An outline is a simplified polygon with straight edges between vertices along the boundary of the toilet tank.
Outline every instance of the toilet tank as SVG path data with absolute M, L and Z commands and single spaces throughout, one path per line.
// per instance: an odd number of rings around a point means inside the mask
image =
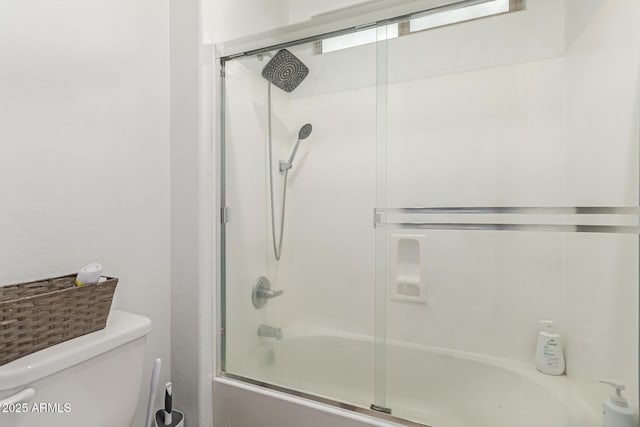
M 0 427 L 130 427 L 138 402 L 141 386 L 146 338 L 151 329 L 151 322 L 147 317 L 115 310 L 110 313 L 105 329 L 47 348 L 4 365 L 0 367 Z

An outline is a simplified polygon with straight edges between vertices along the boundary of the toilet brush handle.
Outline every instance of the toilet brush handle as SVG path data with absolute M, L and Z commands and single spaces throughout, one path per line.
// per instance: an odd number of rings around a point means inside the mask
M 169 413 L 173 412 L 172 411 L 172 396 L 171 383 L 166 384 L 165 395 L 165 411 Z
M 161 366 L 162 362 L 160 358 L 157 358 L 155 361 L 151 379 L 150 388 L 149 398 L 146 418 L 145 427 L 152 427 L 153 417 L 153 406 L 155 398 L 157 388 L 159 381 Z
M 172 383 L 168 382 L 165 387 L 165 404 L 164 425 L 166 426 L 173 425 L 172 412 Z

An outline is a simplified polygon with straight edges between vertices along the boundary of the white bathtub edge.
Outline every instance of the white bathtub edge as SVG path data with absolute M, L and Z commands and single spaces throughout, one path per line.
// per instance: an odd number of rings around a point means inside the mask
M 229 378 L 219 377 L 215 377 L 214 382 L 280 400 L 344 418 L 357 422 L 365 423 L 372 426 L 381 427 L 404 427 L 403 425 L 386 421 L 379 420 L 375 418 L 361 414 L 356 413 L 348 410 L 309 400 L 305 398 L 291 395 L 281 392 L 242 382 L 242 381 Z

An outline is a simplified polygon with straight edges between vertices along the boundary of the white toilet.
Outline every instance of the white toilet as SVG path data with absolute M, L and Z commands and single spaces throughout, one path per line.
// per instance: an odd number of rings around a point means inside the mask
M 151 331 L 151 320 L 145 317 L 120 311 L 112 311 L 105 329 L 54 346 L 0 366 L 0 427 L 130 427 L 138 403 L 143 371 L 146 336 Z

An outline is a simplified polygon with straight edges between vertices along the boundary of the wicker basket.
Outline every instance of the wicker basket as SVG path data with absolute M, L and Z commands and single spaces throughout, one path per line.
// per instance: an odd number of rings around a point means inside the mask
M 85 334 L 105 328 L 118 278 L 109 278 L 103 283 L 76 287 L 74 274 L 45 280 L 0 287 L 0 366 L 24 356 Z

